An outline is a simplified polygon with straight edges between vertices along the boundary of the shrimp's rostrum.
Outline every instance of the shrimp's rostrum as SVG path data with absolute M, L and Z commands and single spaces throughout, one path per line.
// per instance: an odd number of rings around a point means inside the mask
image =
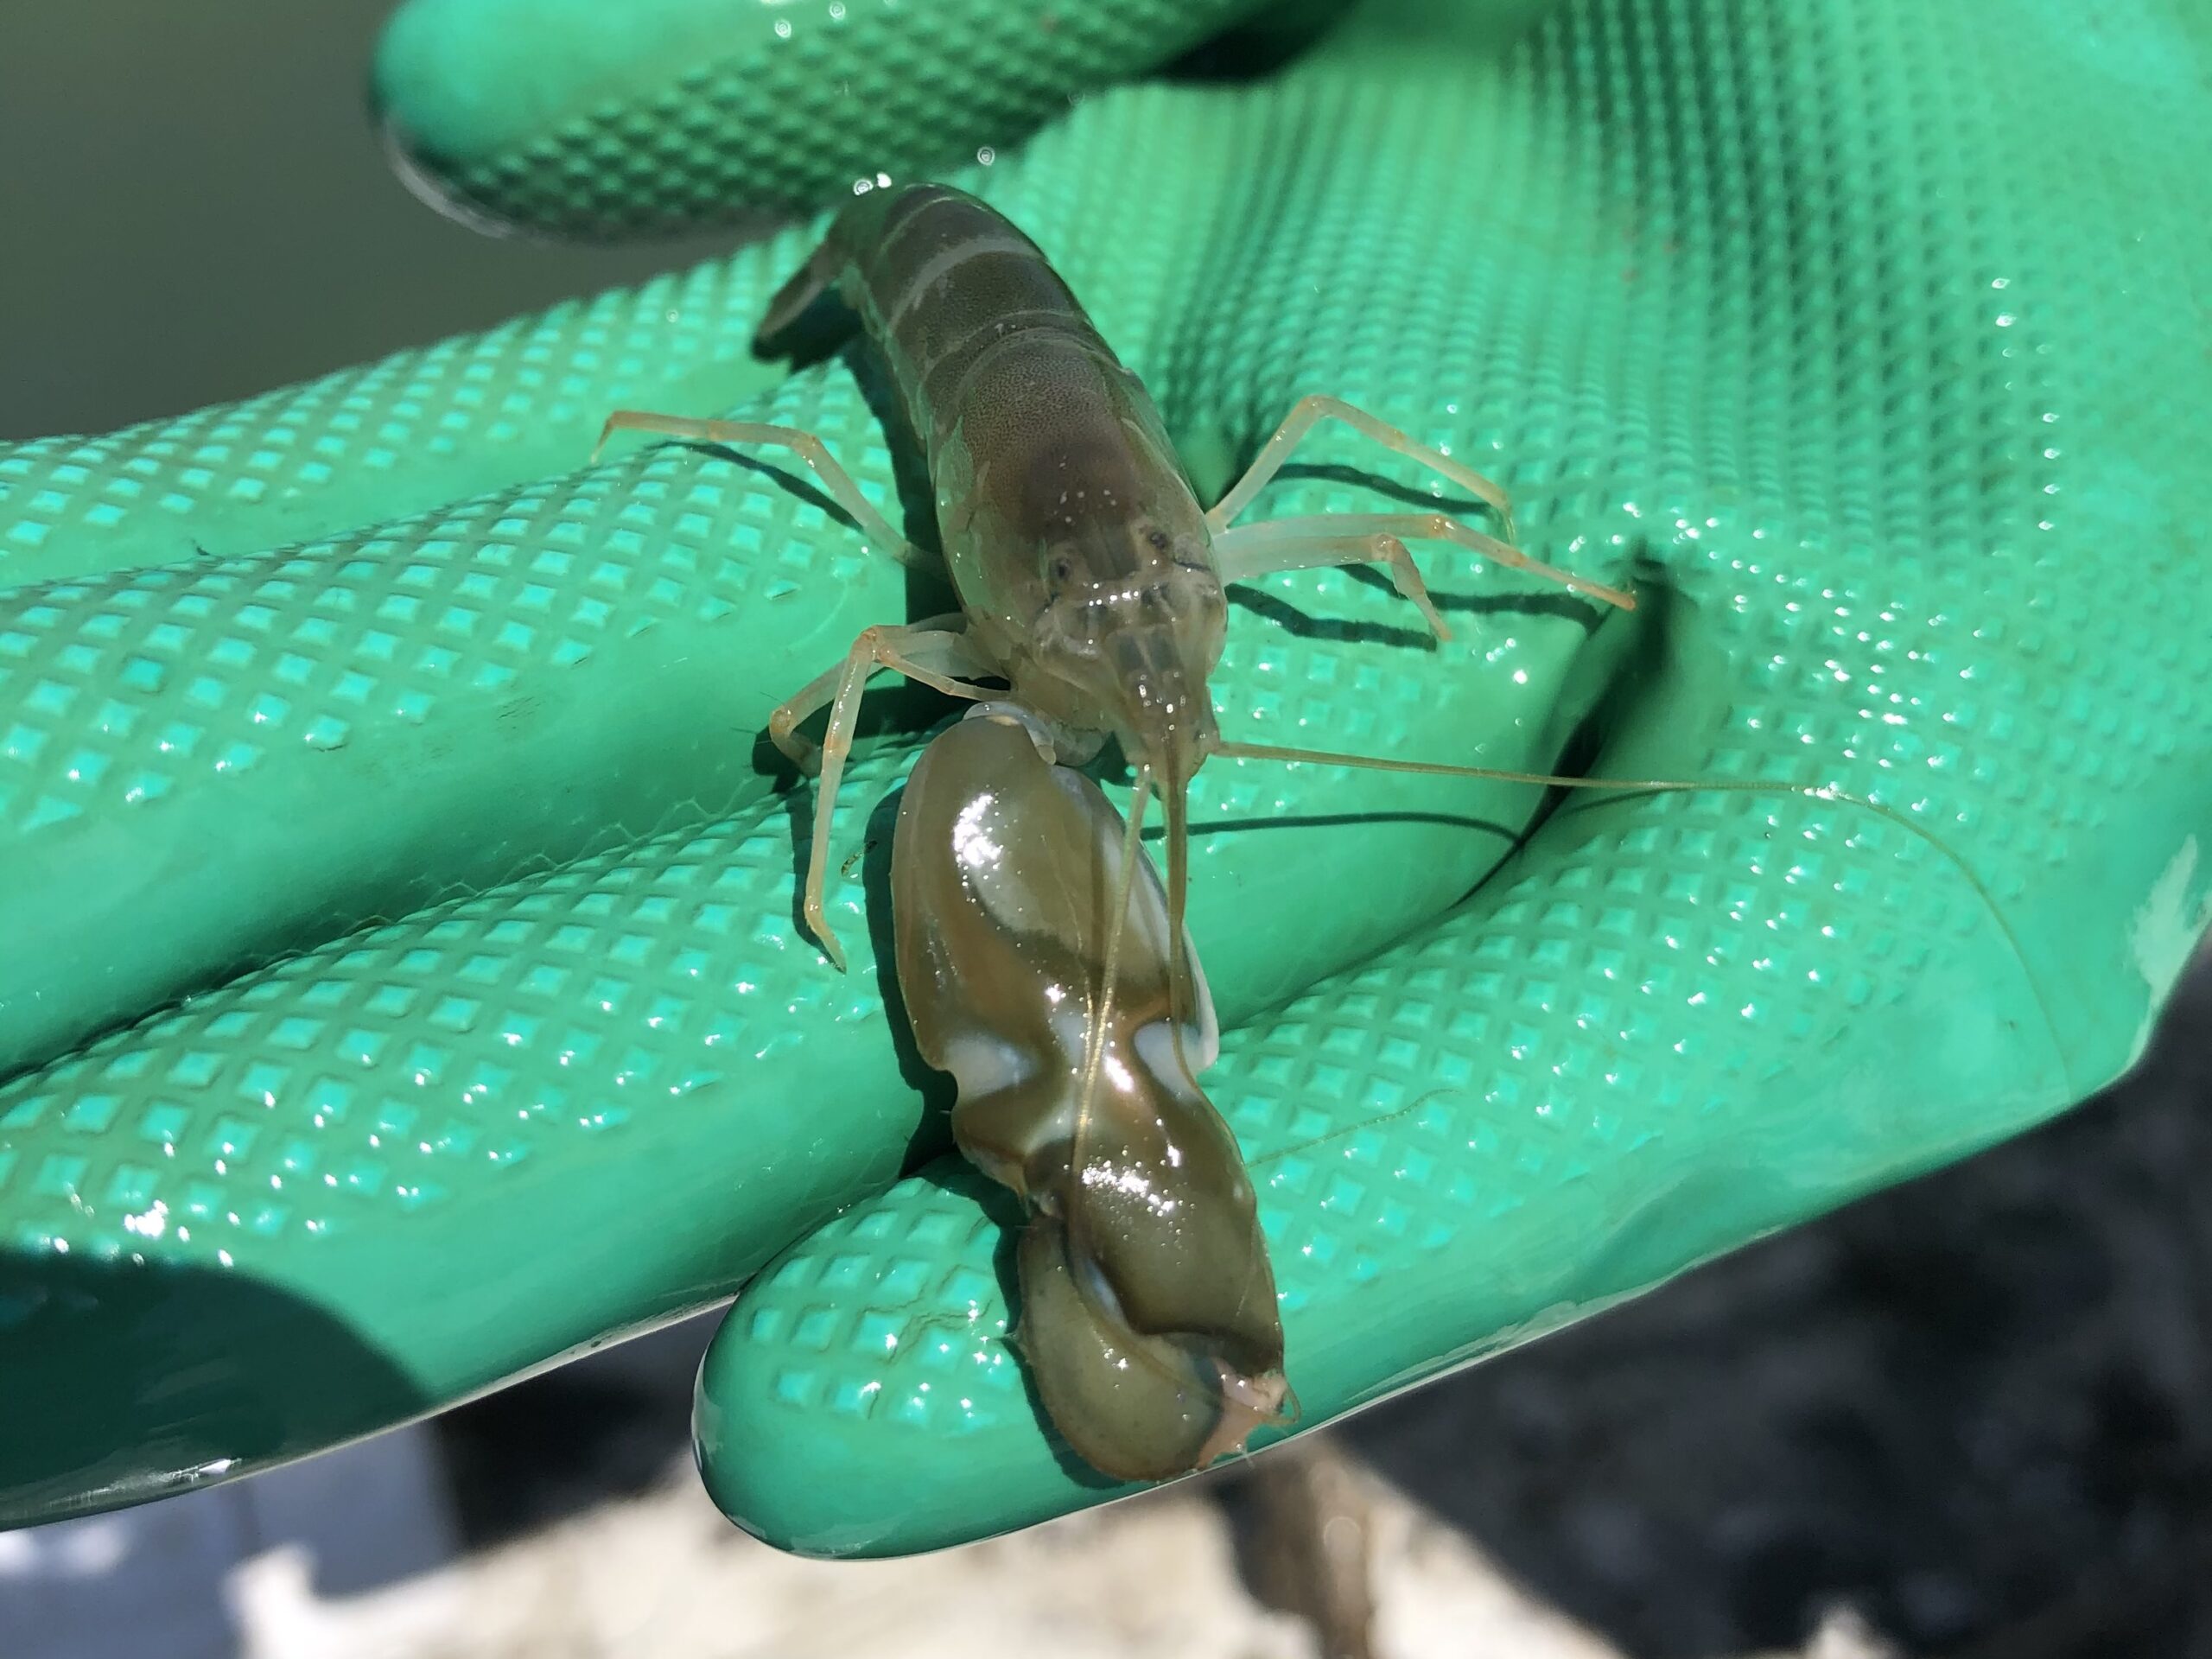
M 1351 758 L 1238 745 L 1221 738 L 1208 685 L 1226 638 L 1224 582 L 1279 569 L 1374 563 L 1443 638 L 1446 631 L 1404 543 L 1438 539 L 1626 609 L 1628 594 L 1534 561 L 1512 545 L 1509 504 L 1497 485 L 1364 413 L 1327 396 L 1304 398 L 1212 511 L 1203 509 L 1147 392 L 1116 357 L 1036 246 L 992 208 L 950 188 L 919 185 L 871 190 L 842 210 L 816 253 L 771 303 L 755 346 L 776 355 L 804 315 L 833 292 L 880 354 L 928 466 L 944 563 L 961 607 L 958 613 L 866 630 L 844 659 L 773 712 L 770 736 L 821 780 L 802 914 L 828 957 L 844 965 L 823 904 L 833 804 L 866 681 L 887 667 L 958 697 L 1002 700 L 1046 771 L 1087 764 L 1114 737 L 1138 777 L 1117 877 L 1088 889 L 1096 914 L 1036 914 L 1066 960 L 1088 973 L 1079 1045 L 1032 1007 L 1034 955 L 1011 950 L 1013 912 L 909 950 L 923 918 L 906 908 L 953 901 L 953 876 L 923 880 L 894 848 L 899 974 L 925 1054 L 958 1076 L 969 1122 L 982 1073 L 1053 1072 L 1055 1085 L 989 1090 L 992 1118 L 1033 1114 L 1020 1135 L 961 1142 L 988 1174 L 1020 1192 L 1035 1218 L 1020 1251 L 1021 1341 L 1048 1414 L 1080 1454 L 1109 1472 L 1159 1478 L 1235 1449 L 1284 1399 L 1273 1290 L 1256 1230 L 1229 1186 L 1203 1183 L 1164 1211 L 1121 1205 L 1105 1225 L 1097 1190 L 1173 1190 L 1171 1147 L 1231 1139 L 1196 1087 L 1191 1059 L 1204 983 L 1184 939 L 1188 782 L 1209 754 L 1327 761 Z M 1459 484 L 1497 512 L 1504 540 L 1431 512 L 1339 515 L 1237 526 L 1233 523 L 1316 423 L 1335 419 Z M 936 563 L 893 531 L 814 436 L 791 429 L 620 412 L 607 425 L 716 442 L 775 444 L 793 450 L 883 551 L 911 564 Z M 933 858 L 946 823 L 988 790 L 955 800 L 934 777 L 1017 777 L 1005 754 L 979 772 L 975 738 L 962 738 L 963 763 L 931 756 L 915 772 L 898 836 L 920 811 Z M 1044 784 L 1023 775 L 1024 836 L 1077 836 L 1088 858 L 1103 796 L 1076 815 L 1042 806 Z M 1191 1312 L 1224 1285 L 1266 1288 L 1263 1330 L 1192 1327 Z M 1166 878 L 1156 942 L 1136 834 L 1155 790 L 1166 811 Z M 1166 1339 L 1176 1385 L 1148 1395 L 1128 1377 Z M 1116 1006 L 1158 969 L 1165 1001 L 1143 1021 Z M 1195 1246 L 1190 1205 L 1213 1213 L 1243 1244 Z M 1207 1426 L 1163 1402 L 1180 1389 L 1208 1395 Z M 818 747 L 796 728 L 826 706 L 830 720 Z M 1177 1052 L 1135 1066 L 1149 1031 Z M 1080 855 L 1072 845 L 1029 851 L 1044 867 Z

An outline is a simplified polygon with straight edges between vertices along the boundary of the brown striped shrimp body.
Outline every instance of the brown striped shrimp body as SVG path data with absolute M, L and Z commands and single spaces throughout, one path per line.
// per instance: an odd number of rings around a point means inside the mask
M 771 737 L 821 781 L 802 914 L 829 958 L 844 965 L 823 906 L 833 804 L 867 679 L 887 667 L 962 699 L 1002 699 L 1035 740 L 1036 776 L 988 720 L 925 762 L 898 834 L 922 837 L 896 887 L 901 985 L 939 1060 L 962 1077 L 963 1143 L 987 1173 L 1020 1192 L 1036 1217 L 1020 1252 L 1023 1351 L 1063 1437 L 1103 1469 L 1175 1473 L 1236 1447 L 1281 1397 L 1281 1342 L 1271 1287 L 1258 1318 L 1207 1325 L 1205 1314 L 1270 1281 L 1231 1141 L 1193 1080 L 1212 1048 L 1194 957 L 1162 941 L 1184 938 L 1187 783 L 1209 754 L 1397 766 L 1402 762 L 1230 744 L 1220 738 L 1208 684 L 1225 640 L 1224 582 L 1281 569 L 1379 563 L 1440 639 L 1447 635 L 1404 542 L 1440 539 L 1626 608 L 1627 595 L 1532 561 L 1510 544 L 1432 512 L 1336 515 L 1236 526 L 1232 522 L 1319 421 L 1335 418 L 1449 479 L 1492 506 L 1510 537 L 1505 496 L 1490 481 L 1334 398 L 1305 398 L 1217 505 L 1203 510 L 1154 404 L 1033 243 L 981 201 L 940 186 L 869 191 L 841 211 L 817 252 L 772 302 L 755 344 L 773 355 L 817 303 L 835 294 L 881 354 L 932 479 L 942 565 L 960 599 L 959 613 L 867 629 L 843 660 L 773 712 Z M 1023 872 L 1096 857 L 1103 805 L 1060 773 L 1094 757 L 1111 736 L 1138 772 L 1135 794 L 1103 914 L 1045 907 L 1030 938 L 1004 894 L 1043 891 L 1027 873 L 989 896 L 944 862 L 946 825 L 999 787 L 1020 805 L 1001 824 L 1027 842 Z M 900 537 L 812 435 L 788 428 L 620 412 L 607 425 L 713 442 L 775 444 L 794 451 L 883 551 L 925 569 L 940 563 Z M 1157 918 L 1138 834 L 1155 786 L 1167 819 L 1164 918 Z M 1042 1025 L 1039 998 L 1080 967 L 1093 973 L 1096 995 Z M 1167 1342 L 1173 1386 L 1133 1382 L 1128 1360 Z M 1213 1389 L 1204 1431 L 1179 1389 Z M 830 718 L 818 748 L 796 728 L 826 706 Z M 1177 1194 L 1166 1211 L 1109 1194 Z M 1015 1060 L 1039 1073 L 1015 1087 Z
M 1167 814 L 1170 912 L 1183 912 L 1187 779 L 1207 754 L 1237 752 L 1219 738 L 1207 683 L 1225 640 L 1224 583 L 1274 570 L 1379 562 L 1441 639 L 1449 636 L 1404 545 L 1406 537 L 1445 539 L 1628 609 L 1627 594 L 1535 563 L 1514 548 L 1435 513 L 1333 515 L 1231 528 L 1232 522 L 1319 420 L 1338 418 L 1451 479 L 1508 517 L 1504 494 L 1489 480 L 1331 397 L 1305 398 L 1215 509 L 1203 510 L 1150 397 L 1093 327 L 1072 293 L 1030 240 L 982 202 L 943 186 L 918 185 L 869 191 L 842 210 L 816 253 L 771 303 L 755 345 L 773 355 L 817 302 L 834 290 L 883 355 L 932 479 L 940 545 L 962 613 L 866 631 L 845 659 L 774 711 L 770 735 L 834 798 L 866 680 L 886 667 L 966 699 L 994 695 L 970 682 L 994 679 L 1053 727 L 1064 760 L 1087 761 L 1110 735 L 1156 779 Z M 935 570 L 940 562 L 895 532 L 813 435 L 786 428 L 624 412 L 607 425 L 715 442 L 775 443 L 795 451 L 873 540 L 901 562 Z M 844 962 L 823 905 L 830 813 L 817 813 L 804 902 L 805 921 L 834 963 Z M 831 717 L 819 747 L 796 734 L 798 724 L 827 706 Z
M 1271 1270 L 1238 1147 L 1195 1079 L 1219 1049 L 1212 1004 L 1189 938 L 1173 935 L 1159 877 L 1141 856 L 1122 918 L 1110 912 L 1128 837 L 1122 818 L 1089 777 L 1054 763 L 1050 728 L 1020 705 L 988 702 L 936 739 L 915 766 L 901 798 L 891 878 L 899 982 L 920 1054 L 959 1085 L 950 1126 L 963 1153 L 986 1174 L 1022 1198 L 1029 1212 L 1016 1258 L 1022 1302 L 1015 1333 L 1048 1414 L 1081 1458 L 1118 1478 L 1157 1480 L 1204 1466 L 1287 1414 L 1282 1338 Z M 1179 1018 L 1170 1004 L 1176 955 L 1192 1000 Z M 1117 925 L 1122 934 L 1110 1008 L 1104 976 Z M 1095 1043 L 1098 1080 L 1086 1099 L 1084 1082 Z

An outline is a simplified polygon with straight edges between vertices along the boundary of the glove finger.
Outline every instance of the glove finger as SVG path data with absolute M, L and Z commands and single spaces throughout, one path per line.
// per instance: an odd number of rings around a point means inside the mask
M 0 959 L 0 1076 L 251 965 L 449 894 L 734 810 L 771 787 L 753 760 L 753 740 L 777 698 L 807 682 L 861 627 L 903 613 L 899 571 L 777 474 L 670 448 L 300 548 L 0 592 L 0 702 L 11 717 L 0 747 L 0 930 L 33 946 Z M 817 379 L 769 408 L 818 430 L 882 491 L 890 465 L 857 400 L 822 399 Z
M 817 0 L 772 6 L 728 0 L 645 0 L 618 9 L 531 0 L 410 0 L 390 20 L 376 60 L 373 97 L 390 143 L 428 194 L 461 213 L 545 232 L 601 237 L 811 209 L 885 170 L 900 178 L 936 175 L 1008 151 L 1084 95 L 1155 68 L 1257 9 L 1257 0 L 1096 0 L 1041 9 L 987 0 Z
M 2015 1132 L 2075 1097 L 2011 943 L 1970 882 L 1941 858 L 1901 859 L 1910 836 L 1873 817 L 1854 825 L 1820 803 L 1769 804 L 1754 819 L 1692 798 L 1663 798 L 1559 820 L 1468 905 L 1374 960 L 1229 1035 L 1206 1086 L 1245 1148 L 1277 1277 L 1291 1380 L 1306 1428 L 1630 1295 L 1736 1244 Z M 884 1555 L 931 1549 L 1038 1521 L 1128 1491 L 1086 1471 L 1044 1425 L 1007 1335 L 1017 1221 L 976 1174 L 950 1159 L 827 1224 L 745 1290 L 709 1350 L 694 1416 L 703 1473 L 715 1500 L 747 1531 L 803 1554 Z
M 706 829 L 677 831 L 316 948 L 232 982 L 1 1089 L 0 1409 L 41 1428 L 0 1448 L 0 1527 L 139 1501 L 315 1452 L 453 1402 L 549 1360 L 712 1302 L 800 1227 L 894 1177 L 919 1112 L 886 1041 L 871 969 L 849 980 L 830 973 L 790 928 L 791 833 L 781 805 L 764 804 Z M 841 1135 L 827 1135 L 805 1103 L 817 1088 L 848 1104 Z M 872 806 L 893 769 L 881 760 L 857 768 L 855 798 Z

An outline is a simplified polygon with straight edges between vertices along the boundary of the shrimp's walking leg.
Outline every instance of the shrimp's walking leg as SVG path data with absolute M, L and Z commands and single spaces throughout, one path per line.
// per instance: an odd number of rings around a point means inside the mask
M 1212 547 L 1221 578 L 1226 583 L 1269 572 L 1374 563 L 1386 563 L 1397 594 L 1418 607 L 1439 642 L 1448 642 L 1452 636 L 1404 543 L 1395 534 L 1346 534 L 1327 527 L 1329 519 L 1264 523 L 1223 532 Z
M 956 613 L 905 626 L 887 626 L 868 628 L 857 638 L 842 665 L 825 673 L 772 712 L 768 728 L 771 739 L 784 753 L 805 770 L 819 770 L 816 814 L 803 907 L 804 918 L 830 962 L 842 972 L 846 964 L 842 948 L 827 924 L 824 892 L 833 814 L 843 765 L 849 753 L 861 694 L 868 678 L 887 668 L 952 696 L 977 701 L 999 694 L 952 677 L 957 675 L 991 676 L 995 671 L 973 652 L 961 632 L 965 619 Z M 795 734 L 795 726 L 827 704 L 831 711 L 823 741 L 818 747 Z
M 1497 563 L 1560 585 L 1624 610 L 1634 610 L 1636 602 L 1630 594 L 1533 559 L 1510 544 L 1477 532 L 1442 513 L 1362 514 L 1341 513 L 1273 520 L 1218 532 L 1212 547 L 1225 579 L 1233 565 L 1243 576 L 1273 569 L 1300 568 L 1306 562 L 1294 558 L 1277 564 L 1265 549 L 1276 546 L 1291 547 L 1307 538 L 1335 537 L 1347 543 L 1387 537 L 1452 542 Z
M 1206 515 L 1210 528 L 1217 533 L 1231 523 L 1281 467 L 1300 442 L 1324 419 L 1335 419 L 1351 426 L 1374 441 L 1452 480 L 1491 506 L 1500 515 L 1509 542 L 1514 535 L 1510 503 L 1505 492 L 1493 481 L 1443 454 L 1415 442 L 1407 434 L 1335 397 L 1313 394 L 1300 400 L 1242 478 Z
M 774 424 L 699 419 L 624 410 L 609 416 L 590 459 L 595 463 L 609 438 L 618 430 L 634 430 L 682 439 L 732 445 L 747 443 L 787 448 L 808 466 L 837 504 L 849 513 L 872 543 L 904 565 L 931 573 L 941 569 L 938 559 L 900 536 L 862 494 L 854 479 L 834 460 L 818 437 L 798 429 Z

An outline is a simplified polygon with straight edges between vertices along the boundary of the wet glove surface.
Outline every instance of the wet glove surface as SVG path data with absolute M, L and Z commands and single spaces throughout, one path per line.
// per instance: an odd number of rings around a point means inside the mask
M 1440 649 L 1387 587 L 1344 572 L 1279 575 L 1237 593 L 1217 701 L 1229 737 L 1490 766 L 1829 785 L 1891 809 L 1758 792 L 1566 798 L 1499 785 L 1214 761 L 1193 787 L 1192 926 L 1229 1032 L 1207 1085 L 1251 1160 L 1282 1294 L 1290 1377 L 1312 1423 L 1652 1284 L 1695 1261 L 2031 1125 L 2126 1066 L 2206 918 L 2198 839 L 2212 814 L 2198 463 L 2207 441 L 2204 28 L 2179 6 L 2058 7 L 1568 3 L 1501 10 L 1370 0 L 1293 63 L 1252 84 L 1122 86 L 961 175 L 1039 240 L 1156 397 L 1204 486 L 1217 491 L 1300 394 L 1333 392 L 1443 446 L 1511 488 L 1531 552 L 1641 595 L 1625 619 L 1435 550 L 1418 552 L 1456 636 Z M 887 735 L 841 801 L 832 906 L 861 952 L 839 978 L 792 922 L 812 796 L 755 760 L 767 709 L 917 597 L 784 456 L 672 445 L 582 461 L 613 406 L 779 420 L 817 430 L 887 511 L 901 505 L 886 435 L 841 362 L 786 377 L 745 349 L 762 302 L 810 245 L 811 226 L 665 282 L 176 423 L 0 449 L 0 1518 L 22 1522 L 246 1471 L 429 1409 L 557 1355 L 747 1287 L 702 1374 L 699 1432 L 709 1489 L 739 1522 L 794 1548 L 880 1554 L 1016 1526 L 1108 1495 L 1046 1437 L 1005 1342 L 1007 1217 L 958 1162 L 940 1158 L 944 1097 L 887 1008 L 886 809 L 917 739 Z M 1052 30 L 1007 31 L 1026 8 L 874 3 L 753 9 L 753 69 L 686 79 L 645 48 L 622 61 L 566 11 L 419 1 L 396 22 L 378 83 L 385 118 L 478 202 L 541 223 L 596 224 L 679 125 L 711 184 L 671 196 L 677 216 L 815 192 L 804 140 L 832 83 L 1065 76 Z M 1430 498 L 1432 482 L 1348 434 L 1328 434 L 1258 503 L 1262 517 Z M 1135 3 L 1086 9 L 1132 72 L 1191 38 Z M 493 38 L 614 78 L 482 73 Z M 669 41 L 731 11 L 656 5 Z M 946 139 L 893 123 L 885 166 Z

